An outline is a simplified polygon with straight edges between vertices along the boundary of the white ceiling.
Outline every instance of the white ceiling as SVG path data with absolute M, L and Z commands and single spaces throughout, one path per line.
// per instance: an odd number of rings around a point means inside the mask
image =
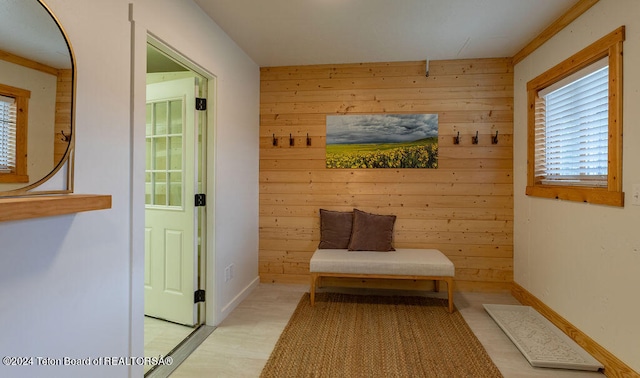
M 63 35 L 54 20 L 43 6 L 35 0 L 0 0 L 0 50 L 56 68 L 71 68 L 70 52 Z
M 452 59 L 499 57 L 511 57 L 576 3 L 579 0 L 194 0 L 260 67 L 273 66 Z

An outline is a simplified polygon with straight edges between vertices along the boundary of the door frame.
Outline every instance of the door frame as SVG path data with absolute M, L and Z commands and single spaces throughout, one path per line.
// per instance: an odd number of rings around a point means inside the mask
M 204 213 L 200 215 L 200 222 L 205 225 L 200 234 L 200 245 L 204 252 L 200 254 L 199 277 L 204 277 L 204 282 L 199 282 L 199 288 L 205 290 L 206 295 L 204 305 L 198 306 L 199 324 L 214 325 L 215 303 L 215 282 L 213 274 L 215 270 L 215 247 L 214 222 L 215 186 L 213 182 L 214 175 L 213 168 L 215 164 L 215 119 L 216 99 L 215 101 L 216 76 L 185 56 L 153 34 L 147 31 L 146 36 L 146 43 L 150 44 L 193 72 L 207 80 L 205 89 L 207 101 L 206 124 L 198 123 L 203 127 L 202 134 L 204 148 L 201 148 L 202 157 L 198 163 L 202 165 L 199 169 L 202 175 L 202 186 L 208 198 Z
M 216 300 L 213 275 L 215 271 L 215 215 L 214 202 L 215 195 L 214 186 L 215 148 L 213 153 L 209 153 L 215 144 L 215 137 L 216 81 L 217 77 L 147 30 L 146 35 L 146 43 L 150 44 L 171 58 L 208 81 L 205 89 L 207 102 L 206 124 L 202 126 L 204 149 L 202 149 L 202 162 L 203 166 L 201 170 L 203 185 L 208 198 L 204 210 L 204 217 L 201 213 L 199 221 L 204 224 L 201 260 L 199 264 L 199 277 L 204 277 L 204 282 L 199 282 L 199 287 L 205 289 L 205 306 L 198 305 L 199 324 L 212 325 L 216 324 L 214 320 Z M 145 53 L 145 66 L 146 64 L 146 51 Z

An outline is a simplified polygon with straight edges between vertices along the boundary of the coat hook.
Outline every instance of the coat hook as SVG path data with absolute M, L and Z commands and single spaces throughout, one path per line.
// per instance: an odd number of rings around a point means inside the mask
M 294 137 L 293 139 L 292 134 L 290 134 L 289 141 L 289 146 L 294 146 Z
M 454 144 L 458 145 L 460 142 L 460 133 L 458 130 L 457 136 L 454 136 L 453 141 Z
M 492 137 L 492 144 L 498 144 L 498 132 L 497 130 L 495 136 Z
M 311 138 L 310 138 L 308 133 L 307 132 L 306 140 L 306 144 L 307 146 L 311 146 Z
M 72 135 L 65 135 L 64 130 L 61 130 L 60 132 L 62 136 L 61 140 L 65 142 L 69 142 L 70 140 L 70 136 Z
M 476 135 L 473 137 L 472 138 L 472 143 L 474 144 L 478 144 L 478 131 L 476 131 Z
M 275 134 L 272 134 L 272 145 L 274 146 L 278 146 L 278 141 L 276 137 L 275 138 Z

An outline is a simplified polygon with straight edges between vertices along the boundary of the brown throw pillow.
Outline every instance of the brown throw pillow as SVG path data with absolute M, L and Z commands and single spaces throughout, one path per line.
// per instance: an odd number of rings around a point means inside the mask
M 392 245 L 393 232 L 394 224 L 396 219 L 396 215 L 381 215 L 373 214 L 354 209 L 353 224 L 351 238 L 348 247 L 349 251 L 395 251 Z
M 343 212 L 320 209 L 320 223 L 321 239 L 318 248 L 321 249 L 347 249 L 350 239 L 352 231 L 353 216 L 353 212 Z

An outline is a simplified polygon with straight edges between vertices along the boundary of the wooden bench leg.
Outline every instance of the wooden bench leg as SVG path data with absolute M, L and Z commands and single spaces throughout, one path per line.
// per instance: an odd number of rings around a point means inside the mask
M 439 292 L 440 286 L 440 281 L 438 280 L 434 280 L 434 292 Z
M 317 273 L 311 273 L 310 284 L 310 303 L 312 307 L 315 305 L 315 298 L 316 284 L 319 277 Z
M 444 279 L 447 281 L 448 297 L 448 309 L 449 313 L 453 313 L 454 306 L 453 299 L 453 279 L 452 277 L 448 277 Z

